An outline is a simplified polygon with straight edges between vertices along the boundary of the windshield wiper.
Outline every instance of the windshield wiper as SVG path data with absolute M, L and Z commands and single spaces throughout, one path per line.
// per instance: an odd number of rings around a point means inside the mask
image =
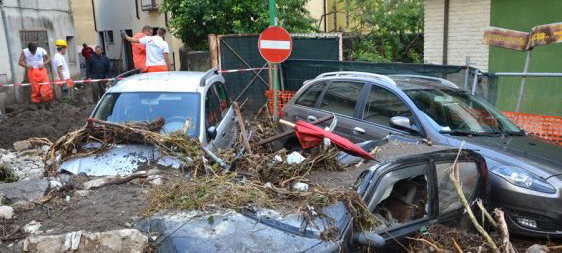
M 525 131 L 516 131 L 518 132 L 510 131 L 505 131 L 501 133 L 511 136 L 523 136 L 525 135 Z
M 440 133 L 453 135 L 466 136 L 495 136 L 500 135 L 503 133 L 501 132 L 478 132 L 470 131 L 452 130 L 441 130 Z

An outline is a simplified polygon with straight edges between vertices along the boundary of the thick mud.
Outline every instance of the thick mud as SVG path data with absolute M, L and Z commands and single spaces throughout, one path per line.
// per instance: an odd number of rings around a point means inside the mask
M 88 87 L 76 90 L 73 99 L 66 99 L 62 101 L 52 101 L 50 111 L 44 108 L 38 109 L 36 105 L 30 103 L 9 105 L 6 109 L 6 117 L 0 119 L 0 148 L 8 149 L 12 147 L 13 143 L 19 141 L 28 139 L 32 137 L 45 137 L 53 141 L 68 132 L 81 127 L 85 124 L 85 119 L 89 117 L 95 105 L 92 101 L 91 89 Z

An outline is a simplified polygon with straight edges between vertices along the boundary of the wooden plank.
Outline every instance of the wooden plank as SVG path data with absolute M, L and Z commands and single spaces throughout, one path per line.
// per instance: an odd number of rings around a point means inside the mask
M 247 135 L 247 134 L 242 116 L 237 102 L 233 102 L 233 106 L 236 114 L 239 120 L 238 119 L 238 123 L 241 129 L 241 133 L 243 138 L 244 145 L 246 149 L 249 154 L 252 154 L 252 152 Z

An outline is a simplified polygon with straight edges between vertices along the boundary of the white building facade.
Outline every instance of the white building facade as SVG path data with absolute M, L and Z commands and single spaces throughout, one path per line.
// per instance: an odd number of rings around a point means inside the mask
M 59 39 L 63 39 L 67 41 L 69 47 L 65 56 L 72 78 L 79 76 L 79 72 L 78 53 L 75 38 L 75 29 L 69 0 L 50 0 L 47 5 L 45 0 L 0 0 L 0 83 L 22 83 L 26 79 L 26 70 L 17 64 L 21 52 L 30 42 L 34 42 L 39 46 L 44 48 L 52 56 L 56 53 L 55 40 Z M 49 66 L 51 81 L 52 79 L 52 72 Z
M 489 26 L 491 13 L 491 0 L 425 0 L 424 17 L 424 62 L 436 64 L 465 65 L 466 61 L 466 57 L 470 57 L 471 65 L 485 72 L 488 70 L 489 46 L 482 44 L 483 29 Z

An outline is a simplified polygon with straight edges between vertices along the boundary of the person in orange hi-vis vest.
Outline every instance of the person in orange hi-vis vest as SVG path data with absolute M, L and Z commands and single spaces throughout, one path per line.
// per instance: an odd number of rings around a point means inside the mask
M 122 37 L 132 43 L 140 43 L 146 46 L 146 62 L 147 72 L 162 72 L 170 70 L 169 49 L 168 44 L 164 39 L 167 30 L 163 28 L 159 28 L 156 36 L 146 36 L 142 38 L 138 39 L 129 36 L 124 32 L 121 33 Z
M 29 43 L 27 48 L 22 51 L 18 60 L 19 65 L 27 69 L 29 81 L 30 81 L 32 90 L 31 95 L 31 99 L 32 103 L 36 103 L 40 109 L 43 102 L 48 110 L 53 97 L 52 94 L 52 89 L 48 75 L 47 69 L 44 67 L 52 60 L 45 49 L 39 47 L 34 43 Z
M 135 68 L 140 69 L 141 69 L 143 73 L 147 71 L 146 64 L 146 54 L 145 45 L 144 45 L 140 43 L 132 43 L 132 47 L 133 61 Z M 142 31 L 134 35 L 133 38 L 138 39 L 142 38 L 146 36 L 152 36 L 152 27 L 147 25 L 142 28 Z

